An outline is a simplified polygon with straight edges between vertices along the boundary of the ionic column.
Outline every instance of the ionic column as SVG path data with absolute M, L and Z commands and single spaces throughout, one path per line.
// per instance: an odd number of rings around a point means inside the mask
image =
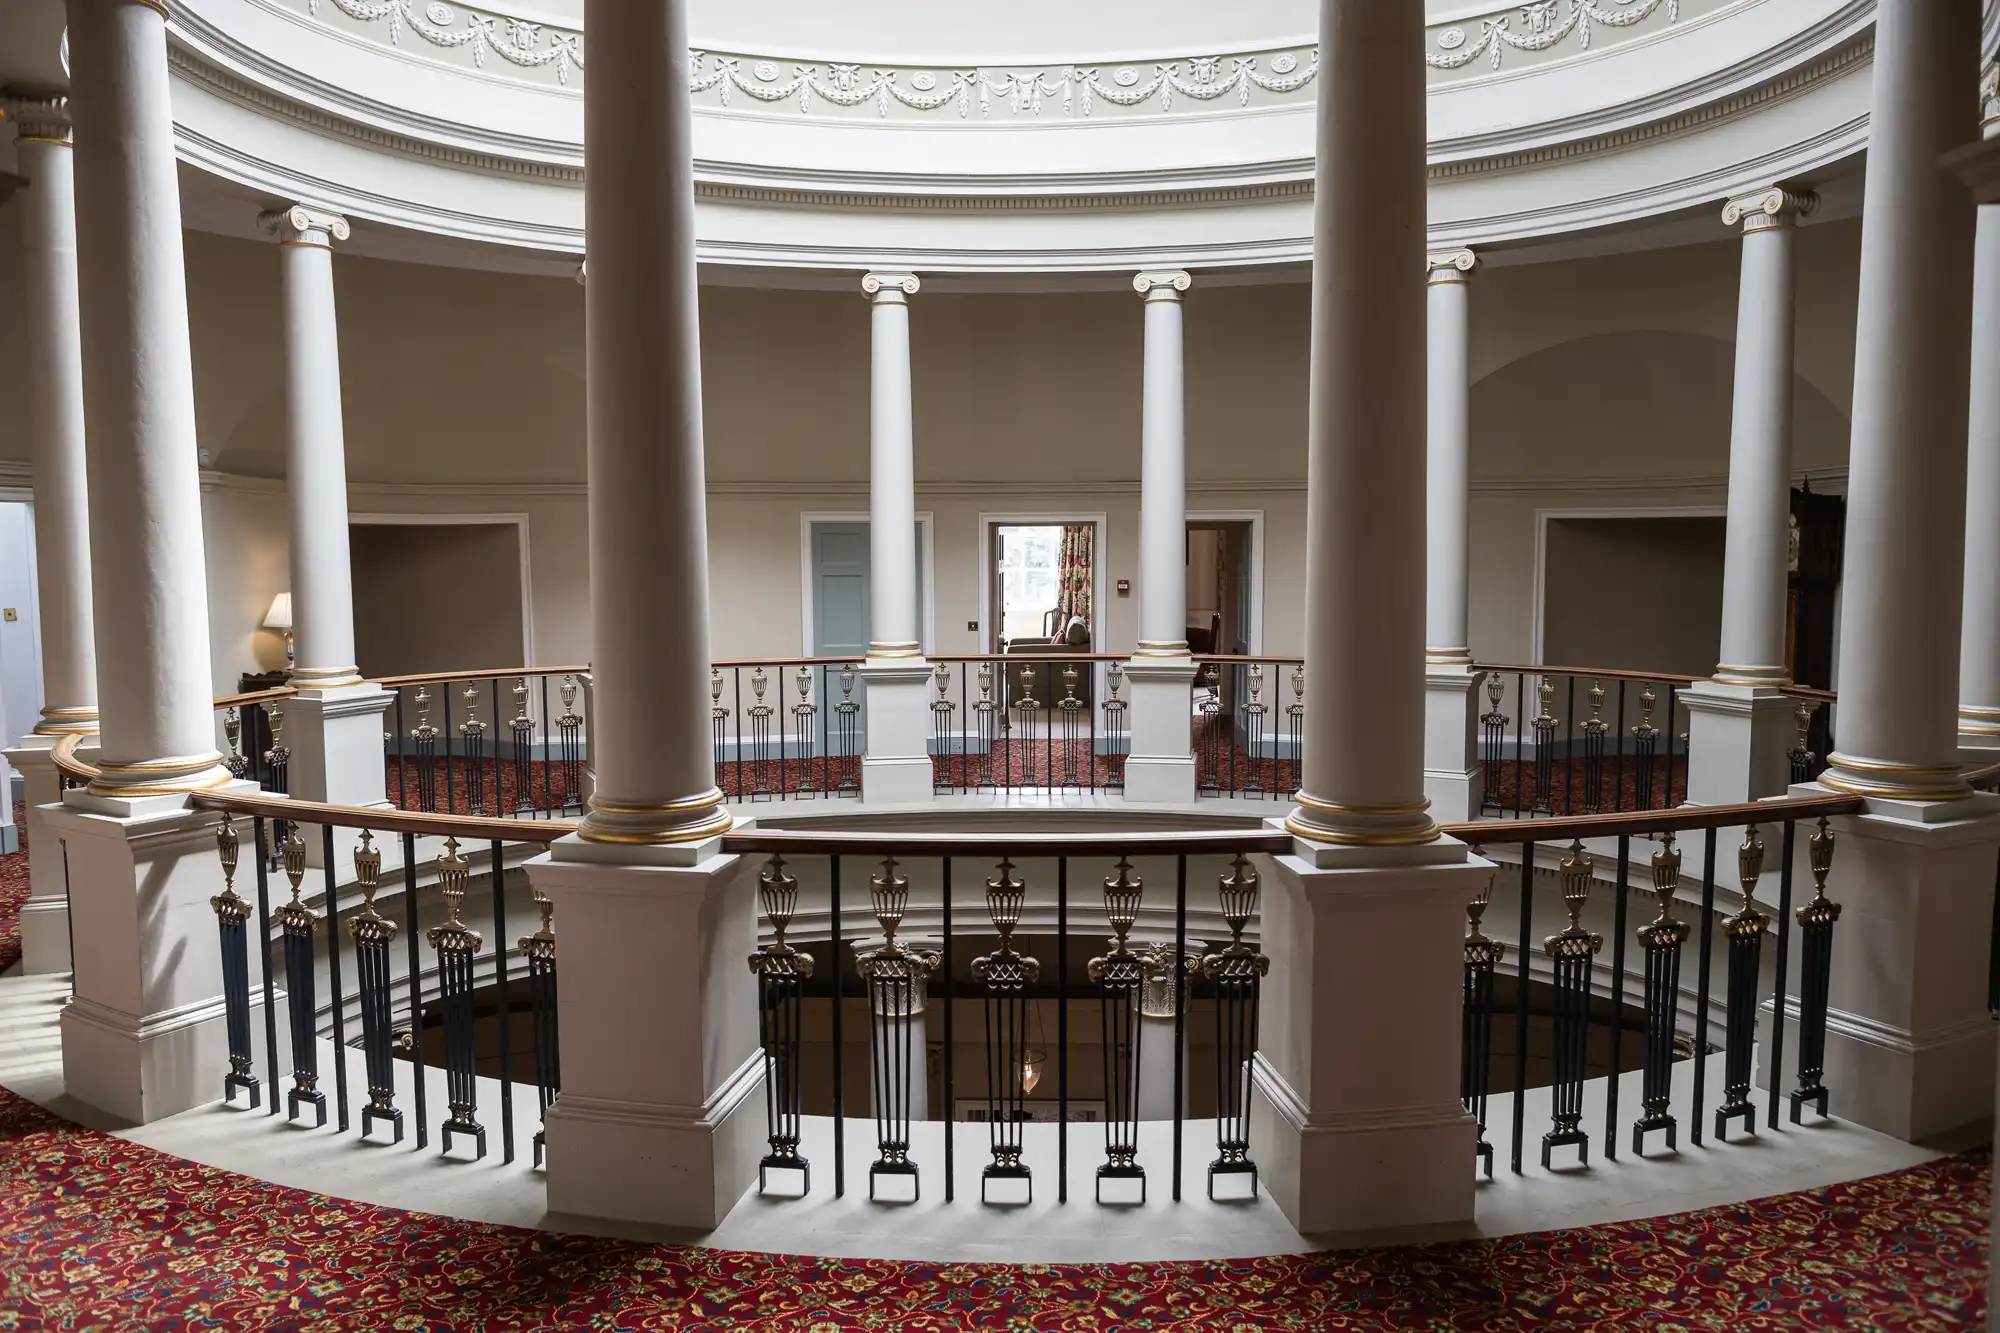
M 65 733 L 95 731 L 97 715 L 85 463 L 83 379 L 79 322 L 72 138 L 66 99 L 59 93 L 0 89 L 0 104 L 14 124 L 19 167 L 28 184 L 21 196 L 28 393 L 26 421 L 32 463 L 43 702 L 40 721 L 5 757 L 23 774 L 32 890 L 19 919 L 26 973 L 62 972 L 69 969 L 68 914 L 58 839 L 36 836 L 40 807 L 61 801 L 61 782 L 49 752 Z
M 1795 307 L 1795 223 L 1818 204 L 1814 195 L 1774 186 L 1729 200 L 1722 212 L 1723 225 L 1743 228 L 1732 421 L 1720 659 L 1712 680 L 1699 683 L 1682 696 L 1690 712 L 1688 800 L 1698 804 L 1727 804 L 1780 794 L 1788 784 L 1793 706 L 1779 688 L 1790 683 L 1786 644 Z
M 1837 790 L 1896 799 L 1948 799 L 1966 795 L 1957 757 L 1957 666 L 1962 600 L 1973 211 L 1963 187 L 1939 169 L 1939 157 L 1975 139 L 1979 0 L 1892 0 L 1879 6 L 1862 246 L 1849 473 L 1836 748 L 1822 783 Z
M 1861 263 L 1835 744 L 1822 786 L 1868 798 L 1863 813 L 1832 821 L 1839 844 L 1827 891 L 1853 921 L 1866 922 L 1867 949 L 1833 952 L 1825 1084 L 1836 1091 L 1836 1115 L 1902 1138 L 1922 1139 L 1992 1115 L 1995 1047 L 1984 998 L 1991 922 L 2000 797 L 1969 797 L 1958 755 L 1958 657 L 1966 515 L 1974 203 L 1943 158 L 1975 177 L 1989 149 L 1977 142 L 1979 0 L 1885 0 L 1878 7 Z
M 2000 749 L 2000 576 L 2000 426 L 2000 198 L 1980 204 L 1977 215 L 1973 288 L 1972 365 L 1968 459 L 1964 603 L 1959 675 L 1959 743 L 1962 748 L 1984 751 Z M 1985 98 L 1982 137 L 1989 157 L 2000 155 L 2000 91 Z
M 1479 265 L 1474 251 L 1462 248 L 1427 255 L 1427 514 L 1424 787 L 1436 815 L 1448 820 L 1477 818 L 1483 792 L 1476 747 L 1478 677 L 1470 669 L 1469 622 L 1470 282 Z
M 914 439 L 908 298 L 919 292 L 920 280 L 912 273 L 867 273 L 861 287 L 871 300 L 870 462 L 870 636 L 865 667 L 865 751 L 862 763 L 863 800 L 882 802 L 932 800 L 934 785 L 929 749 L 932 720 L 928 690 L 930 675 L 922 654 L 915 531 Z
M 1436 831 L 1424 799 L 1425 323 L 1425 108 L 1421 6 L 1376 0 L 1321 0 L 1308 470 L 1305 748 L 1299 805 L 1283 823 L 1296 837 L 1293 853 L 1262 865 L 1260 946 L 1272 960 L 1260 1013 L 1251 1130 L 1273 1199 L 1300 1232 L 1436 1223 L 1471 1218 L 1473 1124 L 1458 1101 L 1463 906 L 1491 877 L 1491 867 Z M 1402 999 L 1385 1010 L 1378 997 L 1392 991 Z
M 289 551 L 295 655 L 291 681 L 300 694 L 286 705 L 289 791 L 300 798 L 355 805 L 383 804 L 387 781 L 381 759 L 381 719 L 394 697 L 379 686 L 362 683 L 356 663 L 339 352 L 332 269 L 332 243 L 350 236 L 345 218 L 301 203 L 260 214 L 259 226 L 276 236 L 280 248 L 283 344 L 286 364 L 286 458 L 291 540 Z M 349 858 L 351 838 L 343 837 L 335 844 L 341 861 Z M 316 864 L 323 849 L 309 842 L 309 858 Z
M 78 0 L 68 8 L 84 396 L 88 427 L 88 503 L 101 740 L 100 775 L 47 817 L 67 846 L 75 930 L 75 994 L 61 1016 L 65 1081 L 69 1094 L 130 1121 L 154 1120 L 214 1096 L 207 1073 L 226 1059 L 220 967 L 208 897 L 222 888 L 209 815 L 187 809 L 187 793 L 229 783 L 214 742 L 206 584 L 178 187 L 163 8 L 140 0 Z
M 749 1185 L 759 1151 L 756 1097 L 762 1081 L 754 987 L 743 985 L 744 960 L 756 947 L 755 881 L 740 857 L 722 854 L 720 836 L 733 822 L 714 783 L 708 712 L 709 638 L 705 506 L 686 0 L 591 0 L 593 63 L 584 96 L 589 279 L 585 288 L 595 785 L 581 829 L 529 864 L 530 884 L 551 897 L 565 966 L 560 1021 L 565 1091 L 545 1119 L 550 1209 L 682 1226 L 713 1226 Z
M 1191 275 L 1178 269 L 1140 272 L 1132 282 L 1144 299 L 1144 348 L 1141 432 L 1140 597 L 1137 646 L 1129 668 L 1131 741 L 1125 772 L 1127 800 L 1142 802 L 1187 802 L 1195 798 L 1196 776 L 1189 724 L 1189 697 L 1195 670 L 1185 636 L 1187 604 L 1186 560 L 1185 409 L 1182 295 L 1191 285 Z

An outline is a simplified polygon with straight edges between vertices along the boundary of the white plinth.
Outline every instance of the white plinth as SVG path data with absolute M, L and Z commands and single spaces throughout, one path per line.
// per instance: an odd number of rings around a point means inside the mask
M 911 663 L 871 661 L 862 667 L 866 705 L 865 752 L 861 762 L 863 800 L 872 803 L 931 801 L 935 795 L 934 771 L 929 752 L 934 719 L 930 708 L 932 669 L 919 659 Z
M 22 906 L 19 924 L 23 949 L 22 968 L 26 974 L 65 973 L 70 970 L 69 924 L 61 842 L 56 834 L 43 832 L 45 817 L 42 807 L 61 803 L 61 778 L 50 754 L 58 737 L 30 734 L 17 747 L 4 751 L 6 760 L 23 775 L 25 813 L 22 830 L 28 841 L 30 897 Z
M 1483 795 L 1483 774 L 1478 760 L 1477 739 L 1480 688 L 1486 673 L 1434 666 L 1427 669 L 1425 690 L 1424 785 L 1433 818 L 1441 822 L 1461 822 L 1478 818 Z
M 582 842 L 572 835 L 526 865 L 530 883 L 553 899 L 562 970 L 558 1014 L 563 1055 L 563 1091 L 545 1119 L 549 1209 L 557 1212 L 704 1229 L 717 1225 L 753 1181 L 764 1144 L 755 983 L 745 961 L 756 948 L 756 864 L 719 853 L 719 839 L 687 848 L 623 848 Z
M 1124 668 L 1129 687 L 1130 746 L 1124 772 L 1126 801 L 1140 803 L 1192 803 L 1196 797 L 1196 765 L 1192 745 L 1192 687 L 1197 668 L 1189 657 L 1161 658 L 1136 657 Z
M 296 799 L 366 807 L 388 806 L 383 736 L 385 713 L 394 705 L 395 695 L 378 685 L 367 682 L 323 689 L 304 689 L 284 703 L 284 737 L 292 753 L 287 768 L 287 792 Z M 359 840 L 358 830 L 335 829 L 336 874 L 342 883 L 352 880 L 352 853 Z M 312 831 L 306 837 L 308 865 L 323 865 L 324 841 Z
M 1420 849 L 1433 863 L 1318 867 L 1302 855 L 1270 858 L 1263 896 L 1262 948 L 1272 959 L 1260 1017 L 1259 1050 L 1253 1066 L 1252 1137 L 1270 1194 L 1297 1229 L 1306 1234 L 1465 1221 L 1473 1217 L 1475 1123 L 1459 1103 L 1462 965 L 1465 906 L 1490 881 L 1495 867 L 1446 839 Z M 1384 861 L 1406 861 L 1377 849 L 1347 849 L 1346 862 L 1368 851 Z
M 65 805 L 43 808 L 43 826 L 67 843 L 72 907 L 75 914 L 75 993 L 63 1013 L 61 1024 L 65 1088 L 83 1102 L 128 1122 L 148 1123 L 215 1099 L 228 1066 L 220 954 L 215 917 L 209 901 L 224 885 L 215 839 L 218 814 L 190 809 L 180 797 L 115 800 L 68 792 Z M 254 785 L 240 782 L 230 788 L 254 792 Z
M 1689 711 L 1687 801 L 1699 805 L 1735 804 L 1784 794 L 1790 782 L 1789 752 L 1796 740 L 1796 701 L 1773 687 L 1732 685 L 1700 680 L 1677 695 Z
M 2000 841 L 2000 797 L 1981 797 L 1952 812 L 1910 803 L 1870 802 L 1869 813 L 1830 821 L 1837 840 L 1827 895 L 1844 906 L 1833 940 L 1825 1078 L 1833 1114 L 1912 1142 L 1992 1115 L 1995 1047 L 1986 999 L 1996 862 Z M 1788 1034 L 1787 1050 L 1796 1050 L 1796 1032 Z

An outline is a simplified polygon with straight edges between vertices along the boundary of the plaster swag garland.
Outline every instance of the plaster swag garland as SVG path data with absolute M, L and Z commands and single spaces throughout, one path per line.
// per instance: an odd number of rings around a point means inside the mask
M 387 22 L 390 44 L 400 47 L 403 31 L 411 31 L 433 46 L 447 49 L 470 48 L 474 66 L 484 70 L 488 51 L 522 69 L 540 69 L 553 65 L 558 82 L 568 86 L 571 73 L 583 70 L 582 33 L 559 29 L 549 30 L 544 24 L 430 0 L 418 7 L 409 0 L 329 0 L 344 16 L 363 22 Z M 307 0 L 308 12 L 317 18 L 321 0 Z
M 1480 19 L 1481 34 L 1472 40 L 1463 26 L 1453 26 L 1427 35 L 1439 50 L 1426 53 L 1426 65 L 1435 70 L 1455 70 L 1468 66 L 1485 54 L 1493 71 L 1501 70 L 1504 51 L 1510 48 L 1526 52 L 1547 52 L 1576 35 L 1580 50 L 1589 50 L 1595 25 L 1621 30 L 1638 24 L 1664 8 L 1668 25 L 1679 22 L 1680 0 L 1568 0 L 1564 10 L 1564 0 L 1534 0 L 1518 6 L 1518 30 L 1512 12 Z
M 1048 105 L 1059 104 L 1064 116 L 1092 116 L 1099 100 L 1128 109 L 1158 98 L 1161 113 L 1172 111 L 1176 95 L 1204 104 L 1235 95 L 1238 105 L 1247 105 L 1253 88 L 1280 95 L 1298 92 L 1312 82 L 1318 71 L 1316 50 L 1273 54 L 1267 74 L 1257 55 L 1198 57 L 1154 64 L 1149 74 L 1130 64 L 1111 69 L 1077 66 L 1025 71 L 969 69 L 947 71 L 867 69 L 858 64 L 794 65 L 788 78 L 774 61 L 691 52 L 692 90 L 698 94 L 717 89 L 720 106 L 729 106 L 732 88 L 764 104 L 797 100 L 800 114 L 810 114 L 815 99 L 849 109 L 873 103 L 883 118 L 894 103 L 923 113 L 953 108 L 961 119 L 989 117 L 996 103 L 1013 113 L 1038 114 Z

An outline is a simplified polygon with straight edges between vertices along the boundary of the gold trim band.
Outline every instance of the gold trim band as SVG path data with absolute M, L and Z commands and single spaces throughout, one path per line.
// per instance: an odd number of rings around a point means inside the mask
M 292 679 L 333 680 L 349 678 L 360 679 L 358 664 L 339 667 L 317 668 L 295 667 L 291 673 Z
M 1301 806 L 1336 814 L 1391 817 L 1405 815 L 1418 815 L 1426 813 L 1432 804 L 1428 797 L 1413 805 L 1365 805 L 1335 803 L 1311 796 L 1302 791 L 1295 794 L 1294 798 Z
M 1308 823 L 1301 823 L 1295 813 L 1286 817 L 1285 826 L 1287 831 L 1304 840 L 1342 846 L 1367 846 L 1390 847 L 1424 845 L 1438 840 L 1443 834 L 1435 822 L 1428 822 L 1420 829 L 1372 834 L 1359 834 L 1322 828 Z
M 635 846 L 652 845 L 673 845 L 701 841 L 726 833 L 736 822 L 728 809 L 719 808 L 712 818 L 698 825 L 665 831 L 628 831 L 594 828 L 588 815 L 578 827 L 577 835 L 581 841 L 601 844 Z
M 711 787 L 704 792 L 665 803 L 636 805 L 610 802 L 593 796 L 590 803 L 592 810 L 617 815 L 641 816 L 720 806 L 726 800 L 719 788 Z
M 126 785 L 107 785 L 102 782 L 103 772 L 88 784 L 87 791 L 94 796 L 113 798 L 127 798 L 186 795 L 193 792 L 211 790 L 224 786 L 236 780 L 225 768 L 218 776 L 202 781 L 192 781 L 182 784 L 165 783 Z
M 1713 683 L 1745 686 L 1780 686 L 1792 684 L 1792 678 L 1783 667 L 1772 667 L 1719 665 L 1710 678 Z
M 17 135 L 15 140 L 16 144 L 42 144 L 69 148 L 73 148 L 73 138 L 67 137 L 60 138 L 44 135 L 39 135 L 22 133 Z
M 212 766 L 221 766 L 223 756 L 215 752 L 192 756 L 134 763 L 100 762 L 99 769 L 103 774 L 120 773 L 156 773 L 180 771 L 193 774 Z

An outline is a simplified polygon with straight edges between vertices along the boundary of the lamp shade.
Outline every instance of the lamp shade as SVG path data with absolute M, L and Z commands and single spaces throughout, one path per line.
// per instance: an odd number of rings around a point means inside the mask
M 263 628 L 288 632 L 293 627 L 291 593 L 287 590 L 276 594 L 262 621 Z

